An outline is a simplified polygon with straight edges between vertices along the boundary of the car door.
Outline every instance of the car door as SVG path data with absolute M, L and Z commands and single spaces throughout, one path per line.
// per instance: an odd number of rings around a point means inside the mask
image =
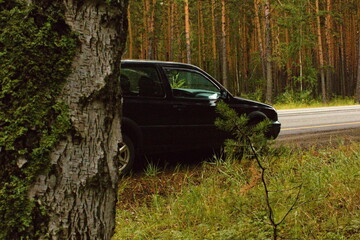
M 171 112 L 173 109 L 172 105 L 167 101 L 167 95 L 157 68 L 155 64 L 123 64 L 121 70 L 121 85 L 124 97 L 123 108 L 123 117 L 128 119 L 133 122 L 140 129 L 142 137 L 142 146 L 145 153 L 152 153 L 162 151 L 164 151 L 172 141 L 173 135 L 171 131 L 171 126 L 173 119 Z
M 171 67 L 164 67 L 163 69 L 171 89 L 172 95 L 170 100 L 169 100 L 172 106 L 172 115 L 174 119 L 173 132 L 174 132 L 173 141 L 173 148 L 182 149 L 192 149 L 218 146 L 223 140 L 223 134 L 213 125 L 216 117 L 215 109 L 216 103 L 220 96 L 220 87 L 216 84 L 200 70 L 195 69 L 191 69 Z

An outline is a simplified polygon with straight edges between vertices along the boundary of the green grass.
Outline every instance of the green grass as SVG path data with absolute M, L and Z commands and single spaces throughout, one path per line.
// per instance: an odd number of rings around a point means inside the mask
M 274 104 L 274 107 L 277 109 L 288 109 L 305 108 L 324 107 L 339 106 L 352 105 L 356 104 L 353 98 L 334 98 L 329 102 L 325 104 L 320 101 L 310 101 L 310 103 L 296 103 L 298 102 L 282 103 Z
M 200 167 L 193 169 L 185 169 L 177 168 L 174 172 L 165 171 L 155 177 L 143 176 L 124 179 L 120 186 L 114 239 L 224 239 L 272 239 L 272 230 L 269 224 L 264 197 L 263 188 L 259 179 L 259 170 L 252 160 L 234 161 L 224 161 L 218 159 L 211 163 L 205 163 Z M 275 210 L 275 219 L 281 219 L 293 202 L 298 191 L 295 187 L 302 183 L 299 201 L 280 227 L 279 237 L 289 239 L 360 239 L 360 143 L 354 143 L 349 145 L 319 149 L 312 149 L 305 151 L 282 147 L 263 162 L 267 169 L 267 180 L 269 184 L 271 203 Z

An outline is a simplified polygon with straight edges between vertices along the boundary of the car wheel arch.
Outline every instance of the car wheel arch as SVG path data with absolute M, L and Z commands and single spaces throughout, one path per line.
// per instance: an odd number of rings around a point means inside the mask
M 248 114 L 248 124 L 251 125 L 255 125 L 269 118 L 262 112 L 260 111 L 254 111 Z
M 135 146 L 135 150 L 137 153 L 141 153 L 142 151 L 143 142 L 142 138 L 143 139 L 141 131 L 137 123 L 132 120 L 128 118 L 123 118 L 121 122 L 121 132 L 132 140 Z

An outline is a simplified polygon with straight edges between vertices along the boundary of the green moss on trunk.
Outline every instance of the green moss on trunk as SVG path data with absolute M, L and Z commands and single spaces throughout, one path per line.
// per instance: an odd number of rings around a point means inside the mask
M 67 106 L 57 100 L 64 82 L 70 72 L 72 60 L 75 54 L 77 43 L 76 37 L 64 21 L 60 3 L 47 6 L 26 5 L 23 1 L 15 0 L 0 0 L 0 167 L 0 239 L 34 239 L 45 224 L 47 219 L 45 210 L 38 207 L 35 199 L 29 200 L 27 194 L 29 188 L 39 174 L 49 171 L 49 154 L 52 149 L 71 127 Z

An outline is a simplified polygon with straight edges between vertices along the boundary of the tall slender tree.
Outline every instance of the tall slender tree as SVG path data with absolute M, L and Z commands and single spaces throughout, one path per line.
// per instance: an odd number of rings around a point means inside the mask
M 189 9 L 189 1 L 187 0 L 185 0 L 184 3 L 185 22 L 185 27 L 186 45 L 186 59 L 187 63 L 191 63 L 191 39 L 190 34 L 191 34 L 190 30 L 190 26 Z
M 358 36 L 358 56 L 357 73 L 357 80 L 355 96 L 356 96 L 356 102 L 360 103 L 360 33 Z M 358 28 L 360 29 L 360 25 Z
M 212 58 L 214 75 L 217 76 L 217 67 L 218 63 L 217 56 L 217 47 L 216 26 L 216 22 L 215 11 L 216 7 L 215 4 L 215 0 L 211 0 L 211 12 L 212 36 Z
M 128 17 L 128 53 L 129 51 L 128 55 L 130 59 L 132 59 L 134 54 L 133 53 L 133 42 L 134 42 L 133 38 L 134 38 L 132 30 L 131 13 L 130 8 L 129 6 L 127 11 Z
M 334 47 L 332 33 L 333 29 L 332 18 L 332 1 L 330 0 L 326 0 L 326 10 L 327 12 L 325 18 L 325 35 L 326 41 L 327 57 L 326 76 L 326 80 L 327 94 L 328 94 L 333 91 L 332 90 L 332 74 L 334 67 Z M 328 95 L 327 98 L 329 97 Z
M 254 9 L 255 27 L 257 36 L 258 46 L 259 53 L 262 67 L 262 73 L 264 78 L 266 78 L 266 63 L 263 45 L 263 36 L 261 28 L 261 24 L 259 14 L 260 4 L 259 0 L 254 0 Z
M 221 44 L 222 62 L 222 80 L 225 87 L 230 90 L 230 84 L 228 78 L 228 64 L 226 47 L 227 43 L 226 18 L 226 2 L 225 0 L 221 0 L 221 9 L 222 14 L 221 14 L 222 38 Z
M 199 67 L 203 68 L 204 60 L 204 50 L 206 46 L 205 45 L 205 36 L 204 28 L 203 9 L 202 1 L 198 1 L 197 5 L 198 7 L 198 63 Z
M 265 19 L 265 35 L 266 53 L 265 51 L 266 57 L 266 101 L 270 103 L 272 103 L 273 94 L 273 90 L 272 63 L 272 31 L 270 15 L 271 14 L 270 7 L 270 2 L 271 1 L 267 0 L 265 2 L 265 11 L 264 15 Z
M 173 60 L 173 54 L 174 42 L 173 44 L 174 38 L 174 17 L 175 19 L 174 12 L 175 5 L 173 1 L 174 0 L 170 0 L 169 2 L 168 9 L 168 33 L 167 40 L 168 38 L 167 49 L 167 56 L 166 60 Z
M 323 46 L 321 28 L 320 12 L 319 5 L 319 0 L 316 0 L 315 3 L 316 17 L 317 31 L 316 29 L 317 35 L 317 39 L 319 63 L 321 81 L 322 99 L 323 103 L 327 102 L 326 82 L 325 76 L 324 63 Z

